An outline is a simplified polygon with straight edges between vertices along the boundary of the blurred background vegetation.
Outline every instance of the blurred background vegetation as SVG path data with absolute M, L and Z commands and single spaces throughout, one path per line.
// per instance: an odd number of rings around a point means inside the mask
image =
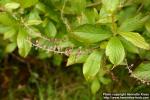
M 101 84 L 101 88 L 94 96 L 91 92 L 90 84 L 86 81 L 82 73 L 82 65 L 80 64 L 76 64 L 71 67 L 65 67 L 66 65 L 67 58 L 66 56 L 54 55 L 50 58 L 47 58 L 42 60 L 37 58 L 33 55 L 31 55 L 25 58 L 20 57 L 18 54 L 17 50 L 10 54 L 4 54 L 4 46 L 1 41 L 1 46 L 0 51 L 1 49 L 0 70 L 0 99 L 3 100 L 102 100 L 102 93 L 109 92 L 130 92 L 134 93 L 139 92 L 139 93 L 143 92 L 150 93 L 150 86 L 148 86 L 144 84 L 139 81 L 135 81 L 135 79 L 130 77 L 129 78 L 128 70 L 121 69 L 123 68 L 121 67 L 116 69 L 111 73 L 114 75 L 109 75 L 109 77 L 112 77 L 112 82 L 106 85 L 105 84 Z M 57 59 L 55 58 L 60 58 L 61 59 Z
M 121 67 L 117 69 L 112 73 L 115 75 L 110 75 L 111 78 L 112 76 L 113 81 L 107 85 L 105 85 L 101 84 L 101 89 L 94 95 L 91 93 L 90 84 L 87 82 L 85 80 L 82 73 L 82 65 L 78 64 L 74 65 L 71 67 L 65 67 L 66 61 L 66 57 L 62 55 L 63 59 L 56 59 L 55 57 L 59 58 L 60 56 L 60 55 L 54 55 L 50 58 L 45 59 L 41 60 L 31 55 L 26 58 L 23 58 L 18 55 L 17 50 L 10 54 L 4 54 L 4 49 L 4 45 L 1 45 L 0 74 L 0 96 L 1 100 L 102 100 L 102 93 L 109 92 L 140 92 L 138 93 L 144 92 L 149 93 L 150 91 L 150 86 L 143 84 L 139 81 L 134 81 L 136 80 L 130 77 L 129 78 L 128 70 L 123 70 Z

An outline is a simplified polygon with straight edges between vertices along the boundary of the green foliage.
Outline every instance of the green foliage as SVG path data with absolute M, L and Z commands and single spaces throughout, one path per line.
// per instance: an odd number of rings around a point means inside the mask
M 86 79 L 89 80 L 93 78 L 95 77 L 93 76 L 97 76 L 96 75 L 99 71 L 102 64 L 102 63 L 103 52 L 101 51 L 102 52 L 97 51 L 93 51 L 89 56 L 85 62 L 83 66 L 83 73 Z
M 45 33 L 49 38 L 57 36 L 56 35 L 57 31 L 55 26 L 52 22 L 48 22 L 45 28 Z
M 96 94 L 96 92 L 100 89 L 100 85 L 98 80 L 96 79 L 92 82 L 91 89 L 92 93 L 95 94 Z
M 11 43 L 7 45 L 5 49 L 6 54 L 7 53 L 10 53 L 14 51 L 17 46 L 16 43 Z
M 126 71 L 125 67 L 129 68 L 127 72 L 131 72 L 131 76 L 135 77 L 145 83 L 150 82 L 150 76 L 148 75 L 149 69 L 149 64 L 143 62 L 146 61 L 150 61 L 150 56 L 149 52 L 150 48 L 150 17 L 149 13 L 150 9 L 150 0 L 84 0 L 0 0 L 0 34 L 4 38 L 0 41 L 3 48 L 1 50 L 5 52 L 5 54 L 12 54 L 17 52 L 21 57 L 26 58 L 32 56 L 36 58 L 45 60 L 51 58 L 54 60 L 50 61 L 54 66 L 61 66 L 61 63 L 65 60 L 65 66 L 73 66 L 83 64 L 83 69 L 82 69 L 85 79 L 91 82 L 91 90 L 94 95 L 101 88 L 102 88 L 116 80 L 120 82 L 127 81 L 124 83 L 130 83 L 129 80 L 124 80 L 124 76 L 128 79 L 132 77 L 126 77 Z M 119 79 L 115 78 L 113 73 L 118 73 L 120 74 L 116 74 Z M 129 64 L 134 65 L 135 69 L 134 68 L 130 68 Z M 39 93 L 41 100 L 44 96 L 40 93 Z M 43 87 L 39 87 L 39 91 L 45 91 L 40 89 Z M 63 55 L 69 59 L 66 60 Z M 121 67 L 122 72 L 118 69 Z
M 148 18 L 149 20 L 149 16 L 142 17 L 141 15 L 143 14 L 139 14 L 135 16 L 136 17 L 126 19 L 121 25 L 119 28 L 119 30 L 128 32 L 129 31 L 134 31 L 139 29 L 142 28 L 142 27 L 147 20 Z
M 120 32 L 120 35 L 125 38 L 125 39 L 129 41 L 136 46 L 140 48 L 146 49 L 149 50 L 150 48 L 149 44 L 147 43 L 146 42 L 144 38 L 138 33 L 132 32 Z
M 116 10 L 120 2 L 120 0 L 114 0 L 113 2 L 110 0 L 102 0 L 103 7 L 105 8 L 107 12 L 112 13 Z
M 6 12 L 0 12 L 0 23 L 4 25 L 12 26 L 12 27 L 17 25 L 18 22 L 9 14 Z
M 74 50 L 70 55 L 67 62 L 67 66 L 68 66 L 78 63 L 84 63 L 88 56 L 88 54 L 82 54 L 78 55 L 76 54 L 80 51 L 76 50 Z
M 109 59 L 111 62 L 112 63 L 115 65 L 119 65 L 124 59 L 125 55 L 125 51 L 123 46 L 120 40 L 116 37 L 112 37 L 109 41 L 106 48 L 106 54 L 109 58 Z
M 125 50 L 131 53 L 135 53 L 138 54 L 139 53 L 139 49 L 131 43 L 123 38 L 120 38 L 121 41 L 124 47 L 124 49 L 127 49 Z
M 7 3 L 5 6 L 6 9 L 11 10 L 19 8 L 20 4 L 15 2 L 9 2 L 11 3 Z
M 27 37 L 28 37 L 28 33 L 27 32 L 24 28 L 20 27 L 19 32 L 17 36 L 17 45 L 19 49 L 19 54 L 24 57 L 26 57 L 28 54 L 31 48 L 31 44 L 26 41 Z
M 17 0 L 11 0 L 17 2 L 22 6 L 20 7 L 26 8 L 30 7 L 34 5 L 39 1 L 37 0 L 21 0 L 23 1 Z
M 150 63 L 141 63 L 134 71 L 131 75 L 132 76 L 144 82 L 145 81 L 149 82 L 150 78 L 149 71 L 150 73 Z
M 106 28 L 101 27 L 97 27 L 93 25 L 85 25 L 87 24 L 84 25 L 79 27 L 75 30 L 73 31 L 71 35 L 72 35 L 72 37 L 81 42 L 90 43 L 95 43 L 106 39 L 110 37 L 111 37 L 111 32 Z

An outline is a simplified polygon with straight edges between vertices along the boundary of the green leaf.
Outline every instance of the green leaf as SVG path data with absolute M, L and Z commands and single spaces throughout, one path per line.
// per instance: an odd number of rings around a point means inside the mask
M 111 23 L 112 22 L 112 18 L 108 12 L 107 13 L 106 9 L 103 8 L 105 7 L 102 7 L 99 14 L 99 18 L 98 23 Z
M 138 48 L 128 41 L 123 38 L 120 38 L 121 41 L 126 51 L 127 50 L 129 52 L 138 54 L 139 52 Z
M 60 17 L 57 11 L 56 11 L 50 7 L 46 5 L 41 2 L 38 2 L 35 7 L 40 11 L 44 13 L 46 16 L 47 17 L 51 19 L 56 22 L 59 22 L 60 20 L 59 21 Z
M 104 27 L 100 26 L 102 27 L 99 27 L 95 25 L 92 25 L 86 24 L 81 26 L 80 26 L 75 30 L 71 33 L 72 37 L 80 42 L 89 43 L 94 43 L 107 39 L 112 35 L 108 28 Z
M 28 18 L 27 25 L 38 25 L 42 23 L 42 21 L 39 15 L 39 12 L 35 9 L 33 9 L 30 13 Z
M 106 49 L 106 48 L 108 41 L 104 41 L 100 43 L 100 48 L 102 49 Z
M 150 22 L 149 22 L 145 24 L 145 26 L 148 32 L 150 33 Z
M 118 13 L 120 14 L 117 14 L 118 23 L 120 24 L 126 20 L 132 18 L 134 17 L 132 16 L 135 16 L 137 10 L 136 7 L 137 9 L 136 5 L 132 5 L 134 6 L 130 6 L 124 9 L 123 11 L 123 9 Z
M 16 26 L 15 29 L 16 28 L 18 27 L 16 25 L 19 23 L 9 14 L 5 12 L 0 12 L 0 23 L 4 25 L 10 26 Z
M 15 2 L 9 2 L 11 3 L 6 3 L 5 6 L 6 9 L 10 9 L 10 10 L 19 8 L 20 4 Z
M 55 25 L 51 22 L 49 21 L 46 26 L 45 29 L 45 34 L 49 37 L 55 37 L 57 32 Z
M 137 67 L 136 67 L 135 71 L 134 69 L 131 75 L 133 77 L 137 78 L 137 79 L 150 82 L 150 63 L 142 63 Z
M 140 50 L 139 55 L 141 60 L 142 59 L 150 60 L 150 52 L 147 52 L 147 50 L 141 49 Z
M 42 23 L 42 21 L 40 20 L 29 20 L 27 23 L 27 25 L 38 25 Z
M 12 0 L 19 3 L 20 3 L 21 7 L 26 8 L 30 7 L 34 5 L 39 1 L 37 0 Z
M 35 7 L 37 9 L 45 13 L 46 13 L 46 7 L 43 3 L 39 2 L 38 2 Z
M 39 30 L 37 30 L 39 29 L 32 26 L 29 26 L 31 27 L 27 29 L 28 33 L 30 33 L 29 36 L 33 38 L 41 37 L 41 34 Z
M 27 43 L 28 34 L 26 30 L 22 27 L 19 29 L 19 32 L 17 38 L 17 44 L 19 49 L 19 53 L 22 57 L 26 57 L 28 54 L 30 50 L 32 45 L 28 42 Z
M 82 54 L 78 55 L 78 50 L 76 50 L 72 52 L 69 57 L 67 61 L 67 66 L 69 66 L 73 64 L 80 63 L 84 63 L 88 56 L 88 54 L 84 53 L 86 54 Z
M 149 45 L 145 40 L 139 33 L 133 32 L 120 32 L 119 34 L 124 38 L 129 41 L 136 46 L 143 49 L 148 49 L 146 50 L 150 49 L 150 46 Z
M 56 22 L 59 22 L 60 20 L 60 15 L 56 9 L 55 10 L 55 6 L 54 9 L 52 9 L 53 7 L 51 9 L 50 5 L 52 4 L 48 5 L 45 5 L 43 0 L 42 2 L 41 2 L 38 2 L 35 6 L 35 8 L 42 12 L 42 14 L 43 12 L 45 16 L 51 19 Z M 53 0 L 49 0 L 49 2 L 53 2 Z M 62 9 L 61 7 L 60 9 Z
M 109 85 L 107 84 L 111 83 L 111 79 L 110 78 L 102 77 L 100 78 L 100 82 L 104 84 L 105 85 Z
M 15 43 L 11 43 L 7 45 L 5 49 L 6 54 L 7 53 L 10 53 L 14 51 L 17 46 L 17 44 Z
M 127 32 L 132 31 L 142 28 L 142 27 L 147 20 L 148 20 L 149 16 L 142 17 L 141 14 L 136 15 L 135 17 L 126 19 L 121 25 L 119 28 L 120 31 L 129 31 Z
M 4 39 L 8 39 L 12 37 L 16 34 L 16 30 L 13 28 L 10 29 L 6 32 L 4 34 Z
M 75 46 L 71 41 L 67 40 L 59 43 L 58 44 L 57 46 L 63 49 L 64 48 L 74 47 Z
M 81 19 L 78 21 L 80 25 L 87 24 L 95 24 L 96 20 L 96 19 L 98 16 L 97 10 L 95 9 L 86 9 L 81 15 Z
M 125 51 L 123 46 L 120 40 L 116 37 L 112 37 L 109 41 L 106 48 L 106 54 L 109 58 L 109 59 L 111 62 L 112 63 L 115 65 L 118 65 L 124 60 L 125 56 Z
M 113 13 L 117 8 L 119 6 L 120 0 L 112 0 L 114 1 L 110 0 L 102 0 L 102 3 L 104 7 L 108 12 Z
M 83 73 L 86 79 L 89 80 L 94 78 L 97 73 L 98 73 L 101 66 L 102 61 L 103 53 L 102 51 L 96 51 L 92 52 L 86 60 L 83 66 Z
M 28 18 L 28 20 L 41 20 L 40 15 L 39 17 L 39 13 L 36 9 L 32 9 L 34 10 L 30 11 Z
M 12 27 L 7 26 L 0 24 L 0 33 L 4 33 L 11 29 Z
M 96 79 L 92 81 L 91 88 L 91 92 L 94 94 L 96 94 L 96 91 L 97 93 L 100 88 L 100 83 L 98 79 Z
M 79 13 L 83 12 L 86 6 L 86 0 L 71 0 L 71 8 L 75 13 Z

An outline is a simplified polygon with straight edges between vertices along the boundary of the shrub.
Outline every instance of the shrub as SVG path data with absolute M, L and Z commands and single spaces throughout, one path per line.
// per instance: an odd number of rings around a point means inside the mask
M 129 72 L 130 76 L 141 81 L 143 83 L 149 84 L 150 80 L 150 51 L 150 23 L 149 12 L 150 0 L 0 0 L 0 33 L 2 33 L 4 37 L 4 41 L 7 41 L 5 51 L 7 53 L 12 53 L 17 47 L 20 56 L 25 57 L 29 55 L 33 55 L 35 51 L 38 52 L 38 57 L 42 59 L 50 57 L 56 54 L 62 54 L 68 56 L 68 60 L 65 66 L 70 66 L 77 63 L 83 63 L 83 74 L 86 80 L 91 83 L 91 87 L 92 93 L 96 93 L 102 85 L 110 84 L 113 81 L 119 81 L 114 76 L 113 72 L 120 73 L 116 76 L 123 79 Z

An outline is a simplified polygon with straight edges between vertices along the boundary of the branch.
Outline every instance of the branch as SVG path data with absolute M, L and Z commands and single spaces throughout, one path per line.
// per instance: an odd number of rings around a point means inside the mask
M 90 7 L 97 6 L 101 4 L 101 1 L 93 3 L 87 5 L 86 7 Z
M 61 18 L 63 22 L 66 26 L 68 31 L 72 30 L 71 29 L 66 19 L 65 20 L 63 13 L 64 15 L 64 9 L 66 5 L 67 0 L 64 0 L 64 2 L 61 12 Z

